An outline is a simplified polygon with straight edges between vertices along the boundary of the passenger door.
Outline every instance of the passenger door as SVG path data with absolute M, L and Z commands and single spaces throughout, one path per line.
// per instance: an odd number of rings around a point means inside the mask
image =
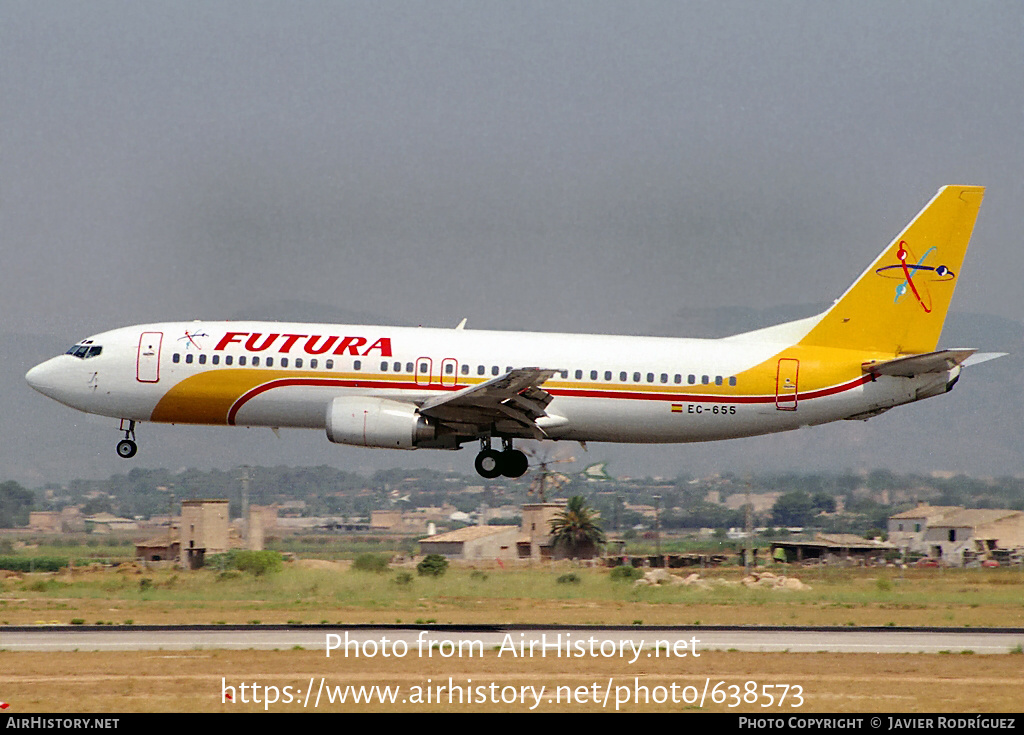
M 138 382 L 153 383 L 159 382 L 159 365 L 162 341 L 162 332 L 145 332 L 140 335 L 137 359 L 137 378 Z
M 793 411 L 797 410 L 798 398 L 798 385 L 799 361 L 791 358 L 783 358 L 778 361 L 777 375 L 776 404 L 777 410 Z

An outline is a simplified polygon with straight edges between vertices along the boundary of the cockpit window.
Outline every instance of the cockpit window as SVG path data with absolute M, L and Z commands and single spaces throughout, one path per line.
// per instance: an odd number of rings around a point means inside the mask
M 82 359 L 88 359 L 100 355 L 102 351 L 102 346 L 93 344 L 91 340 L 86 340 L 71 347 L 66 353 Z

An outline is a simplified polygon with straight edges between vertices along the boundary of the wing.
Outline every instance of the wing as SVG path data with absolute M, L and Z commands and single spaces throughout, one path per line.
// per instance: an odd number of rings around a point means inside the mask
M 473 436 L 496 426 L 500 432 L 540 439 L 546 438 L 545 432 L 535 421 L 547 415 L 545 411 L 553 396 L 540 387 L 558 371 L 552 369 L 518 368 L 496 378 L 455 392 L 430 399 L 420 406 L 419 413 L 442 422 L 460 434 Z

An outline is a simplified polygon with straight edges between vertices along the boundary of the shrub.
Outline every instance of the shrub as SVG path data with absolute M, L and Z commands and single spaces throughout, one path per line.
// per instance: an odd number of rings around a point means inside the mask
M 411 573 L 407 571 L 399 571 L 395 576 L 393 580 L 395 584 L 401 586 L 405 586 L 411 584 L 413 577 Z
M 234 570 L 251 573 L 255 576 L 261 576 L 268 573 L 279 571 L 282 566 L 282 558 L 279 552 L 273 551 L 259 551 L 233 550 L 223 554 L 212 555 L 207 558 L 207 565 L 221 571 Z
M 64 558 L 46 557 L 6 556 L 0 558 L 0 569 L 21 572 L 56 572 L 67 566 L 68 560 Z
M 575 573 L 569 573 L 561 575 L 557 578 L 556 583 L 559 584 L 580 584 L 581 580 L 579 576 Z
M 626 565 L 614 567 L 609 575 L 610 579 L 617 581 L 634 581 L 643 577 L 644 573 L 641 569 Z
M 417 565 L 417 573 L 421 576 L 441 576 L 447 571 L 448 565 L 448 561 L 444 556 L 437 554 L 427 554 Z
M 240 571 L 249 572 L 256 576 L 261 576 L 267 573 L 279 571 L 282 567 L 282 558 L 279 552 L 272 551 L 238 551 L 235 561 L 235 567 Z
M 381 573 L 387 571 L 390 561 L 390 555 L 367 552 L 358 555 L 355 559 L 352 566 L 354 570 L 369 572 Z

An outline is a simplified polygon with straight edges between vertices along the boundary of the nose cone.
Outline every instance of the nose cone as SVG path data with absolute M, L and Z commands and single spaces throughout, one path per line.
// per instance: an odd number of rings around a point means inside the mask
M 66 360 L 67 356 L 59 356 L 46 361 L 34 367 L 26 373 L 25 378 L 29 385 L 37 391 L 53 399 L 64 402 L 67 397 L 68 381 Z

